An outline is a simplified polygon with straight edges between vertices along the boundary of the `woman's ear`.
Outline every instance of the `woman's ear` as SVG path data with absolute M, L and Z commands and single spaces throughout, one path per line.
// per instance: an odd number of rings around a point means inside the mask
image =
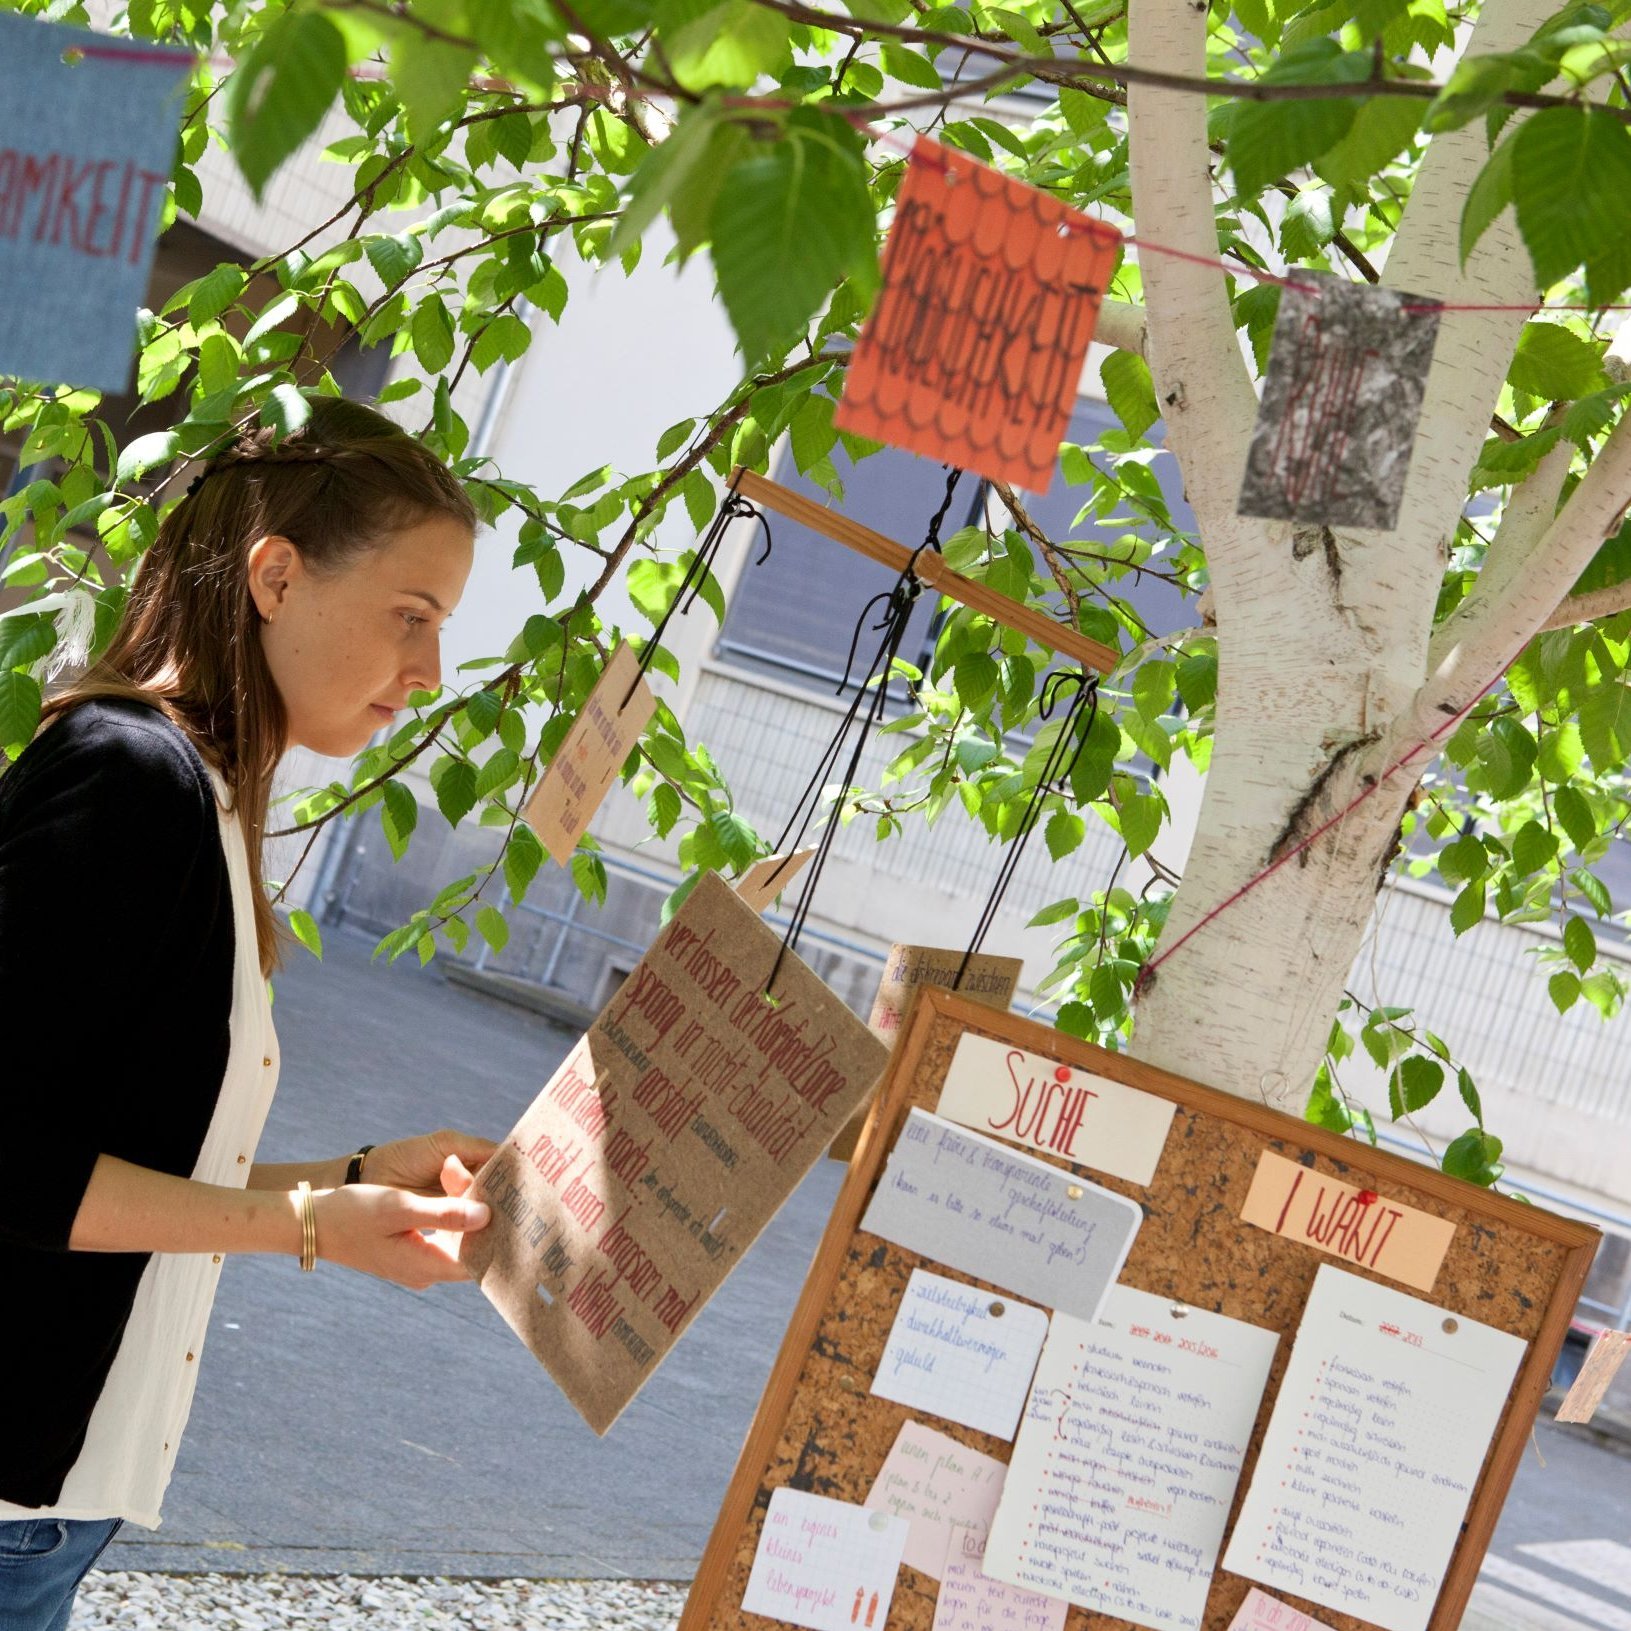
M 248 576 L 250 592 L 263 623 L 270 623 L 286 603 L 290 589 L 303 570 L 303 560 L 292 541 L 280 535 L 269 535 L 259 539 L 251 546 L 248 556 Z

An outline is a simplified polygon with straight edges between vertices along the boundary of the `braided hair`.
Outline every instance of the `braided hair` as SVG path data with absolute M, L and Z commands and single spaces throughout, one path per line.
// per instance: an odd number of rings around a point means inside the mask
M 84 676 L 45 704 L 47 718 L 94 697 L 122 696 L 156 705 L 184 731 L 225 780 L 244 832 L 254 878 L 258 950 L 264 973 L 277 964 L 278 929 L 263 883 L 262 848 L 273 777 L 287 742 L 288 716 L 264 656 L 248 574 L 248 551 L 263 536 L 289 537 L 313 569 L 338 571 L 401 530 L 440 514 L 475 530 L 477 513 L 456 477 L 428 449 L 372 407 L 342 398 L 315 398 L 305 427 L 279 441 L 269 426 L 245 433 L 211 457 L 167 515 L 137 571 L 118 627 L 104 655 Z

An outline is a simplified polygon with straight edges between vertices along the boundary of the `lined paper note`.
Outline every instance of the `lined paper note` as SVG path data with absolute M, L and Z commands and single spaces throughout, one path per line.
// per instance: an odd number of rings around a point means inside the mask
M 1278 1339 L 1276 1333 L 1118 1284 L 1094 1324 L 1055 1314 L 987 1545 L 986 1574 L 1158 1631 L 1196 1631 L 1202 1620 L 1224 1528 Z
M 773 1490 L 742 1606 L 746 1611 L 817 1631 L 881 1631 L 886 1622 L 907 1535 L 907 1523 L 879 1511 L 784 1487 Z
M 1137 1204 L 1054 1165 L 1026 1155 L 918 1109 L 912 1109 L 862 1220 L 863 1229 L 933 1260 L 1081 1318 L 1093 1318 L 1120 1271 L 1144 1214 Z
M 955 1523 L 969 1525 L 984 1533 L 989 1527 L 1003 1488 L 1004 1464 L 920 1423 L 905 1422 L 864 1503 L 910 1522 L 904 1557 L 907 1564 L 932 1578 L 939 1579 Z
M 913 1270 L 871 1389 L 874 1394 L 1008 1440 L 1013 1439 L 1048 1327 L 1048 1312 L 918 1268 Z
M 1224 1562 L 1231 1571 L 1394 1631 L 1425 1631 L 1476 1482 L 1526 1345 L 1521 1339 L 1331 1266 L 1321 1266 L 1310 1295 L 1245 1503 Z
M 996 1580 L 984 1574 L 982 1565 L 987 1539 L 978 1529 L 955 1525 L 941 1578 L 932 1631 L 1062 1631 L 1069 1605 Z

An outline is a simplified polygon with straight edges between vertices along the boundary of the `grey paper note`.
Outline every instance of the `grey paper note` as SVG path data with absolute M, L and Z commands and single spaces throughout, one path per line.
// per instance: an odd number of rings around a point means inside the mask
M 1090 1320 L 1096 1318 L 1108 1289 L 1117 1278 L 1143 1217 L 1136 1203 L 1051 1165 L 914 1108 L 908 1118 L 862 1221 L 863 1229 L 925 1257 L 1042 1304 Z
M 164 189 L 173 161 L 192 54 L 67 28 L 13 13 L 0 15 L 0 268 L 0 374 L 122 392 L 129 382 L 135 351 L 137 309 L 144 304 Z
M 1240 515 L 1388 531 L 1396 526 L 1440 320 L 1439 303 L 1397 290 L 1299 271 L 1296 285 L 1282 290 L 1270 359 L 1238 507 Z

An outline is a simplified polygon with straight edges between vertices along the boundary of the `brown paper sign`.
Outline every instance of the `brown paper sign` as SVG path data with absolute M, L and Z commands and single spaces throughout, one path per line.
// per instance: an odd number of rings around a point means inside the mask
M 562 867 L 568 865 L 576 848 L 655 710 L 656 698 L 639 672 L 637 656 L 626 643 L 617 647 L 522 812 L 545 848 Z
M 771 1003 L 763 994 L 782 941 L 716 874 L 706 874 L 482 1171 L 475 1191 L 494 1211 L 490 1227 L 465 1239 L 462 1256 L 482 1289 L 596 1432 L 606 1431 L 869 1091 L 886 1063 L 887 1051 L 794 954 L 782 954 Z
M 1423 1291 L 1430 1291 L 1455 1233 L 1455 1224 L 1370 1191 L 1359 1189 L 1265 1149 L 1261 1156 L 1241 1215 L 1245 1221 L 1338 1258 L 1363 1266 Z
M 922 984 L 950 990 L 964 959 L 962 950 L 897 943 L 891 947 L 868 1022 L 873 1034 L 892 1047 L 913 992 Z M 975 1001 L 1005 1013 L 1010 1007 L 1023 966 L 1023 959 L 982 954 L 971 958 L 957 992 Z M 869 1105 L 864 1104 L 835 1140 L 828 1154 L 834 1160 L 848 1161 L 854 1153 Z
M 1557 1411 L 1555 1419 L 1560 1422 L 1585 1423 L 1590 1421 L 1631 1348 L 1631 1332 L 1604 1330 L 1598 1334 L 1578 1375 Z
M 815 853 L 815 845 L 786 854 L 775 854 L 756 861 L 735 884 L 736 893 L 756 912 L 762 913 L 794 880 Z

